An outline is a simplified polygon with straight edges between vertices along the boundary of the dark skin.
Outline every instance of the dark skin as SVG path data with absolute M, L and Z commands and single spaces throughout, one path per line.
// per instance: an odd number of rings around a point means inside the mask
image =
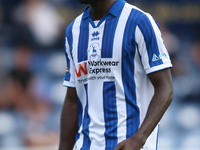
M 75 143 L 75 136 L 78 131 L 78 106 L 76 90 L 77 89 L 68 87 L 65 99 L 63 106 L 61 115 L 60 138 L 59 150 L 72 150 Z
M 140 150 L 145 143 L 148 137 L 154 129 L 158 123 L 169 106 L 173 98 L 173 87 L 170 69 L 164 69 L 166 70 L 159 71 L 148 75 L 149 78 L 154 87 L 155 92 L 153 97 L 151 101 L 145 118 L 142 124 L 136 133 L 130 138 L 125 140 L 118 144 L 114 150 Z M 75 136 L 78 131 L 78 109 L 77 111 L 78 106 L 76 90 L 75 88 L 68 88 L 65 100 L 62 111 L 61 118 L 61 130 L 59 150 L 72 150 L 75 143 Z M 116 0 L 78 0 L 83 4 L 89 4 L 91 15 L 93 20 L 100 20 L 109 10 Z

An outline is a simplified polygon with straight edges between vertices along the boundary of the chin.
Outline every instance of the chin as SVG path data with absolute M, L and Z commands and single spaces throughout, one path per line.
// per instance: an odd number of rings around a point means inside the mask
M 95 4 L 97 1 L 98 0 L 77 0 L 82 4 Z
M 90 4 L 91 2 L 90 1 L 92 0 L 77 0 L 82 4 Z

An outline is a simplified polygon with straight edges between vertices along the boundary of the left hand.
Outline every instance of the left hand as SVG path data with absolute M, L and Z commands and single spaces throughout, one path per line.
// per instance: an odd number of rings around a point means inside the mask
M 140 136 L 137 136 L 136 134 L 132 136 L 132 137 L 121 142 L 120 142 L 114 150 L 140 150 L 143 146 L 145 143 L 145 141 L 141 140 L 143 139 L 138 137 Z

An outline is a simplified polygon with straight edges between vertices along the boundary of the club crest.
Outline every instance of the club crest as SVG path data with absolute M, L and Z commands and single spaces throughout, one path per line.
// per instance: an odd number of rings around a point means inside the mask
M 100 45 L 98 43 L 94 43 L 90 45 L 88 52 L 89 55 L 88 55 L 91 59 L 95 59 L 100 58 L 101 54 Z

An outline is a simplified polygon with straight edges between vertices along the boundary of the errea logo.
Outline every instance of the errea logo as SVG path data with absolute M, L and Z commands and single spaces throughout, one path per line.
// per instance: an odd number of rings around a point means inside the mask
M 95 40 L 99 40 L 99 37 L 97 37 L 101 34 L 97 31 L 94 31 L 92 34 L 93 39 L 92 37 L 91 41 Z
M 100 34 L 97 30 L 96 32 L 93 32 L 92 36 L 95 37 L 96 37 Z

